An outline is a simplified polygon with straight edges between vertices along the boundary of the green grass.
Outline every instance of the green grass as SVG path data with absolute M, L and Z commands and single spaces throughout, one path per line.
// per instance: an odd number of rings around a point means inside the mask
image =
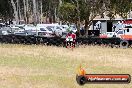
M 109 73 L 118 74 L 128 74 L 132 75 L 132 54 L 131 56 L 132 50 L 130 49 L 119 49 L 113 48 L 115 49 L 109 48 L 104 48 L 95 46 L 95 47 L 90 46 L 82 47 L 77 48 L 72 51 L 68 49 L 60 47 L 49 46 L 35 45 L 16 45 L 4 44 L 0 44 L 0 88 L 132 88 L 132 84 L 87 84 L 83 86 L 79 86 L 76 82 L 75 78 L 76 76 L 77 67 L 81 64 L 86 70 L 88 74 L 92 73 L 96 73 L 96 74 L 100 73 L 105 74 Z

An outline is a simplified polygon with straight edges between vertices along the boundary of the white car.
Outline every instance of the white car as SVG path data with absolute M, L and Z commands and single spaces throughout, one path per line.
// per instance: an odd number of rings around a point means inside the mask
M 26 27 L 26 29 L 25 30 L 28 35 L 33 35 L 47 37 L 54 37 L 54 34 L 52 30 L 50 29 L 45 28 L 47 27 L 41 26 L 38 26 L 34 27 Z
M 14 33 L 16 35 L 26 35 L 25 30 L 23 29 L 18 29 L 20 30 L 15 30 Z
M 2 31 L 2 35 L 8 35 L 8 32 L 6 31 Z
M 38 36 L 49 37 L 54 37 L 54 34 L 52 30 L 50 29 L 45 28 L 47 27 L 40 27 L 37 32 L 38 32 Z
M 46 27 L 48 29 L 53 31 L 56 36 L 61 37 L 63 32 L 63 28 L 58 24 L 37 24 L 37 27 Z
M 47 27 L 41 26 L 27 25 L 22 28 L 24 29 L 20 28 L 17 28 L 14 33 L 14 34 L 19 35 L 33 35 L 45 37 L 54 37 L 54 34 L 52 30 L 45 28 Z
M 67 25 L 61 25 L 63 32 L 67 32 L 67 29 L 70 27 Z
M 77 29 L 75 25 L 71 25 L 70 27 L 73 32 L 76 33 L 77 31 Z

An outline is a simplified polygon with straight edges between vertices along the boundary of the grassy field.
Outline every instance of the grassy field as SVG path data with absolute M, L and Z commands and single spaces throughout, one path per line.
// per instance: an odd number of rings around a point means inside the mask
M 98 46 L 92 47 L 94 46 L 85 46 L 87 47 L 82 46 L 73 50 L 73 51 L 60 47 L 47 46 L 37 45 L 38 46 L 32 45 L 18 45 L 0 44 L 0 88 L 132 88 L 132 83 L 128 84 L 87 84 L 83 86 L 79 86 L 76 82 L 75 78 L 76 76 L 76 71 L 77 67 L 81 64 L 85 68 L 87 73 L 94 73 L 99 74 L 101 73 L 106 74 L 110 73 L 117 74 L 123 73 L 132 75 L 132 49 L 123 49 L 96 47 Z

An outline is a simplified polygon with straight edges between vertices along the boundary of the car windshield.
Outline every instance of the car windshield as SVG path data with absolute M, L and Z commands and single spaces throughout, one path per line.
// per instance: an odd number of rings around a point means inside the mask
M 50 31 L 52 31 L 52 28 L 50 27 L 45 27 Z
M 54 26 L 48 26 L 45 28 L 49 28 L 54 29 Z
M 41 31 L 47 31 L 43 28 L 40 28 Z
M 60 26 L 65 29 L 70 28 L 67 26 Z
M 76 26 L 72 26 L 70 27 L 74 30 L 76 30 Z
M 58 29 L 63 30 L 59 27 L 55 28 Z

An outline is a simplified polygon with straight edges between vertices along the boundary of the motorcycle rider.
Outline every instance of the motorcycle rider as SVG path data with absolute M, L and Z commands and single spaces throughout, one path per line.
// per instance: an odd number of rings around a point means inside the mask
M 74 31 L 71 31 L 67 34 L 66 39 L 66 45 L 67 49 L 70 44 L 70 48 L 71 46 L 72 48 L 75 47 L 76 34 L 74 33 L 72 32 Z

